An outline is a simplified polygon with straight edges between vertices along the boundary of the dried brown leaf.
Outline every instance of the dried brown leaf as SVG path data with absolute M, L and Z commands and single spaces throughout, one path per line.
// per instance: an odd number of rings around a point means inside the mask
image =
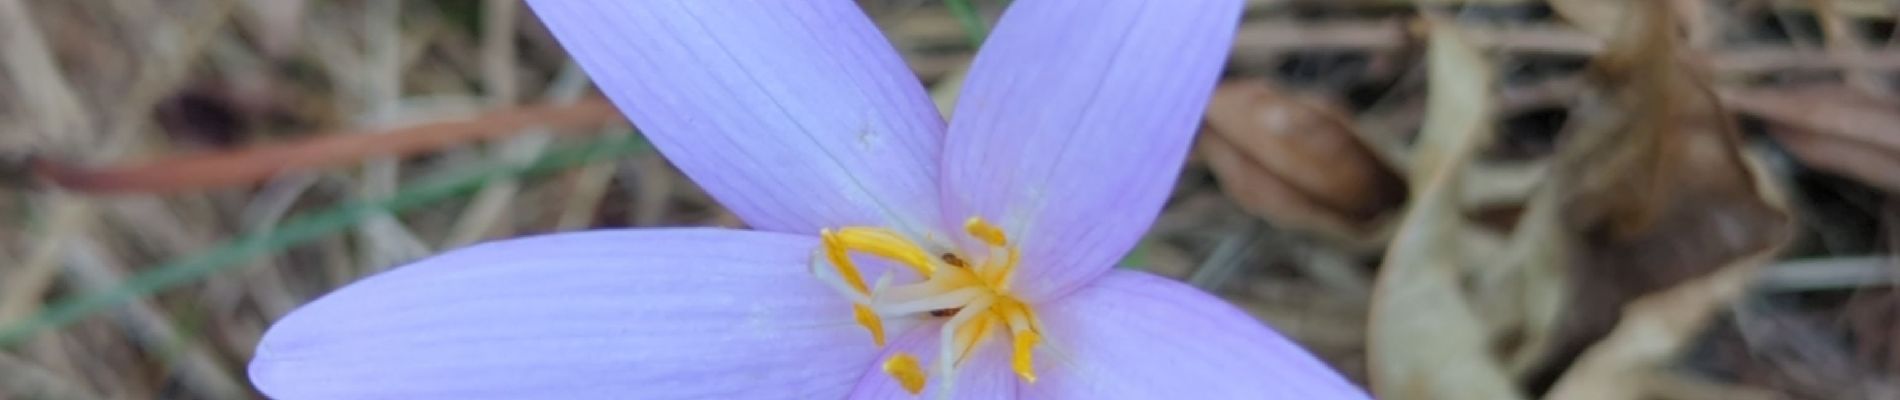
M 1757 267 L 1771 260 L 1773 252 L 1762 252 L 1724 266 L 1713 273 L 1628 302 L 1614 331 L 1583 353 L 1545 398 L 1553 400 L 1587 400 L 1644 399 L 1645 386 L 1630 384 L 1653 374 L 1697 335 L 1720 307 L 1742 293 Z
M 1570 280 L 1565 270 L 1569 248 L 1565 242 L 1565 228 L 1560 221 L 1563 205 L 1553 186 L 1545 185 L 1538 190 L 1512 228 L 1508 241 L 1500 252 L 1475 254 L 1502 254 L 1498 257 L 1479 256 L 1473 264 L 1483 267 L 1474 272 L 1470 295 L 1496 336 L 1493 348 L 1513 377 L 1521 379 L 1540 365 L 1543 356 L 1559 335 L 1556 329 L 1568 305 Z
M 1286 228 L 1310 231 L 1355 243 L 1368 242 L 1404 199 L 1404 183 L 1353 131 L 1352 122 L 1336 108 L 1314 101 L 1283 94 L 1261 79 L 1226 83 L 1217 89 L 1206 114 L 1211 130 L 1200 139 L 1200 148 L 1224 189 L 1242 208 Z
M 1457 241 L 1464 222 L 1458 208 L 1460 191 L 1457 181 L 1475 153 L 1489 140 L 1494 101 L 1490 93 L 1494 79 L 1489 62 L 1459 36 L 1453 27 L 1433 24 L 1427 56 L 1429 89 L 1426 117 L 1409 178 L 1415 193 L 1389 248 L 1373 295 L 1368 343 L 1369 373 L 1374 393 L 1385 399 L 1510 399 L 1523 397 L 1489 351 L 1491 333 L 1460 290 L 1467 261 Z
M 1564 207 L 1564 222 L 1572 250 L 1568 261 L 1574 296 L 1540 380 L 1564 370 L 1549 397 L 1565 399 L 1638 399 L 1645 394 L 1632 380 L 1657 371 L 1691 340 L 1717 309 L 1739 293 L 1757 266 L 1769 260 L 1787 240 L 1792 222 L 1778 191 L 1742 152 L 1734 126 L 1697 73 L 1676 59 L 1682 48 L 1671 7 L 1649 2 L 1633 9 L 1631 23 L 1638 28 L 1622 32 L 1593 67 L 1599 91 L 1587 96 L 1574 114 L 1581 123 L 1568 133 L 1553 169 Z

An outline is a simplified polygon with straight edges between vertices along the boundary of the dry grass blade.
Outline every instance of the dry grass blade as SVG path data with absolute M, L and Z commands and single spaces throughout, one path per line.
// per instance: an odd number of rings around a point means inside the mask
M 350 164 L 371 156 L 402 156 L 514 133 L 530 126 L 573 126 L 594 125 L 617 118 L 617 112 L 606 101 L 595 99 L 567 105 L 546 105 L 488 113 L 467 119 L 430 123 L 394 129 L 374 134 L 343 133 L 311 135 L 304 141 L 225 152 L 178 156 L 142 164 L 101 168 L 87 168 L 46 160 L 34 162 L 34 173 L 61 187 L 86 193 L 168 193 L 253 183 L 287 171 Z
M 1623 9 L 1627 6 L 1627 0 L 1551 0 L 1549 4 L 1553 11 L 1566 20 L 1573 26 L 1600 38 L 1614 37 L 1625 22 Z M 1638 0 L 1642 1 L 1664 1 L 1662 0 Z
M 49 48 L 29 8 L 18 0 L 0 0 L 0 50 L 0 64 L 4 65 L 6 76 L 12 83 L 22 85 L 20 92 L 31 94 L 19 104 L 27 108 L 27 115 L 39 122 L 33 126 L 40 136 L 36 138 L 42 144 L 59 140 L 71 140 L 76 136 L 90 135 L 95 126 L 85 115 L 85 107 L 69 84 L 65 75 L 56 63 L 57 59 Z M 26 143 L 6 143 L 10 145 L 23 145 Z
M 1429 93 L 1426 116 L 1410 178 L 1414 194 L 1386 256 L 1373 297 L 1368 348 L 1371 384 L 1376 395 L 1388 399 L 1522 399 L 1507 375 L 1489 355 L 1488 331 L 1460 291 L 1463 258 L 1455 242 L 1461 227 L 1457 181 L 1460 171 L 1489 139 L 1493 100 L 1490 92 L 1494 81 L 1491 65 L 1450 26 L 1433 23 L 1427 59 Z
M 1611 39 L 1638 27 L 1630 26 L 1632 20 L 1627 14 L 1640 3 L 1666 3 L 1685 26 L 1693 44 L 1704 45 L 1716 38 L 1712 25 L 1704 22 L 1707 17 L 1706 0 L 1549 0 L 1550 7 L 1561 17 L 1580 29 L 1602 39 Z
M 234 375 L 220 365 L 201 340 L 183 334 L 171 323 L 174 319 L 149 302 L 142 301 L 131 304 L 120 312 L 118 321 L 146 351 L 155 354 L 173 353 L 169 360 L 180 380 L 189 390 L 206 398 L 221 399 L 237 398 L 249 392 Z M 79 237 L 69 247 L 65 258 L 70 272 L 83 291 L 103 291 L 126 279 L 125 267 L 104 250 L 103 246 L 91 237 Z M 15 321 L 6 321 L 10 326 Z
M 1355 133 L 1350 119 L 1342 111 L 1280 93 L 1265 81 L 1251 80 L 1226 83 L 1218 87 L 1206 114 L 1210 130 L 1197 144 L 1227 194 L 1244 209 L 1272 221 L 1280 228 L 1319 233 L 1327 237 L 1364 246 L 1375 241 L 1382 225 L 1404 200 L 1404 183 Z
M 6 371 L 0 374 L 0 400 L 16 396 L 23 399 L 60 399 L 77 400 L 102 398 L 84 388 L 80 384 L 66 380 L 54 372 L 37 366 L 6 353 L 0 351 L 0 371 Z
M 1900 285 L 1900 261 L 1887 256 L 1868 256 L 1786 261 L 1780 262 L 1762 270 L 1757 276 L 1754 290 L 1765 292 L 1788 292 L 1863 287 Z
M 495 106 L 512 106 L 517 100 L 516 41 L 514 40 L 519 3 L 511 0 L 487 0 L 482 2 L 485 29 L 481 35 L 482 75 L 488 102 Z M 452 248 L 514 232 L 513 220 L 506 213 L 521 187 L 515 179 L 489 183 L 477 194 L 450 229 L 451 235 L 442 243 L 443 247 Z M 549 144 L 550 134 L 540 129 L 517 135 L 491 149 L 496 157 L 507 162 L 522 163 L 530 161 Z M 556 82 L 556 102 L 567 102 L 579 97 L 587 82 L 586 78 L 573 78 L 581 75 L 576 66 L 567 65 Z
M 1820 134 L 1830 135 L 1891 151 L 1900 152 L 1900 135 L 1894 135 L 1894 129 L 1900 126 L 1900 103 L 1868 96 L 1854 89 L 1836 86 L 1816 86 L 1794 89 L 1727 90 L 1720 93 L 1724 105 L 1768 120 Z
M 569 192 L 565 199 L 555 223 L 554 230 L 559 231 L 585 229 L 595 224 L 594 217 L 599 214 L 601 204 L 607 193 L 618 163 L 601 163 L 582 167 L 573 175 Z M 613 124 L 603 129 L 606 135 L 632 135 L 630 127 L 617 124 Z
M 309 0 L 249 0 L 242 3 L 244 13 L 241 19 L 247 29 L 257 38 L 258 46 L 266 54 L 272 57 L 278 57 L 291 53 L 299 40 L 309 7 Z
M 1853 179 L 1891 194 L 1900 194 L 1900 175 L 1894 172 L 1900 170 L 1900 150 L 1891 150 L 1838 136 L 1784 126 L 1773 126 L 1769 131 L 1783 147 L 1802 161 L 1803 165 Z
M 1844 77 L 1849 86 L 1874 94 L 1891 95 L 1892 91 L 1875 71 L 1859 64 L 1860 56 L 1868 46 L 1855 31 L 1847 17 L 1837 10 L 1837 0 L 1808 0 L 1823 32 L 1825 41 L 1825 50 L 1831 58 L 1845 65 Z
M 1852 178 L 1892 193 L 1900 193 L 1900 163 L 1900 135 L 1893 134 L 1895 127 L 1900 127 L 1900 104 L 1867 95 L 1861 90 L 1836 86 L 1820 86 L 1781 90 L 1763 89 L 1722 91 L 1721 96 L 1725 104 L 1743 112 L 1760 117 L 1769 122 L 1769 132 L 1783 145 L 1806 165 Z
M 0 277 L 7 278 L 0 282 L 0 322 L 11 322 L 23 317 L 39 307 L 44 295 L 59 271 L 59 255 L 63 253 L 73 237 L 86 230 L 95 213 L 90 202 L 74 200 L 61 194 L 44 195 L 41 202 L 49 208 L 45 230 L 38 235 L 32 251 L 24 262 Z

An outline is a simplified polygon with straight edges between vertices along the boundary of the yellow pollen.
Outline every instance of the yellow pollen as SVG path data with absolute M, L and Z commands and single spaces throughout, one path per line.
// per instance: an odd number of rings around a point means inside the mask
M 886 342 L 886 336 L 880 319 L 871 308 L 860 304 L 853 304 L 856 321 L 870 332 L 873 338 L 874 344 L 880 347 L 884 346 Z
M 912 355 L 899 352 L 888 359 L 882 364 L 882 369 L 893 378 L 908 392 L 913 395 L 920 394 L 927 380 L 927 376 L 922 369 L 917 359 Z
M 934 368 L 927 374 L 914 356 L 898 352 L 884 362 L 881 368 L 912 394 L 921 393 L 931 373 L 949 385 L 961 365 L 996 332 L 1009 335 L 1008 345 L 1011 352 L 1011 368 L 1026 384 L 1037 381 L 1033 360 L 1034 350 L 1045 341 L 1033 308 L 1010 292 L 1022 255 L 1001 228 L 974 216 L 965 222 L 964 230 L 970 237 L 987 245 L 987 249 L 976 253 L 949 251 L 939 246 L 925 247 L 906 235 L 884 228 L 855 226 L 821 230 L 823 258 L 814 256 L 812 272 L 852 300 L 855 321 L 869 331 L 876 346 L 885 346 L 887 338 L 882 318 L 927 318 L 942 322 Z M 879 277 L 875 287 L 868 285 L 853 260 L 853 252 L 901 264 L 919 273 L 919 281 L 892 285 L 890 274 Z M 829 262 L 837 274 L 825 273 L 819 262 Z
M 1040 343 L 1041 337 L 1033 325 L 1031 313 L 1025 305 L 1013 302 L 1013 304 L 1002 305 L 997 309 L 1010 329 L 1013 340 L 1012 369 L 1026 382 L 1033 383 L 1037 380 L 1033 368 L 1033 347 Z
M 1037 379 L 1033 369 L 1033 349 L 1040 341 L 1040 335 L 1033 331 L 1027 331 L 1014 334 L 1014 353 L 1012 357 L 1012 368 L 1025 382 L 1034 383 Z
M 983 241 L 987 244 L 994 247 L 1000 247 L 1007 246 L 1008 243 L 1005 235 L 1000 228 L 990 224 L 979 217 L 970 217 L 965 224 L 965 229 L 970 235 Z

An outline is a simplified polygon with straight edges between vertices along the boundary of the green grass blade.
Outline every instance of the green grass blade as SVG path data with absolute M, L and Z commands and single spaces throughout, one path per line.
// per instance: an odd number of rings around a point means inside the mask
M 946 0 L 946 5 L 949 10 L 962 26 L 968 36 L 973 47 L 982 45 L 988 33 L 988 29 L 982 17 L 978 15 L 969 0 Z

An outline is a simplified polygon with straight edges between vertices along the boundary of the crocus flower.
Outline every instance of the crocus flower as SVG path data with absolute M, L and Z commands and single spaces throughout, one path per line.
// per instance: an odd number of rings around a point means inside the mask
M 1229 304 L 1180 283 L 1140 272 L 1111 268 L 1149 226 L 1167 197 L 1233 38 L 1241 0 L 1016 0 L 975 59 L 953 118 L 946 124 L 900 57 L 852 1 L 532 0 L 534 11 L 605 92 L 675 165 L 755 230 L 703 228 L 602 230 L 499 241 L 456 250 L 356 282 L 286 315 L 267 332 L 249 369 L 255 384 L 268 395 L 284 398 L 953 398 L 1120 399 L 1364 398 L 1362 393 L 1308 353 Z

